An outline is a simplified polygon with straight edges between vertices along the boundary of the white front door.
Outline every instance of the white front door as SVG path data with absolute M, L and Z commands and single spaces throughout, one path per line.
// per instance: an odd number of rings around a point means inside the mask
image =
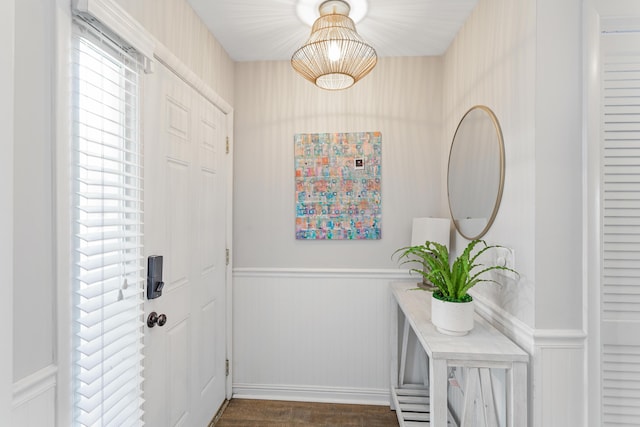
M 157 69 L 145 82 L 144 126 L 145 226 L 145 256 L 163 255 L 163 288 L 161 297 L 145 301 L 145 318 L 152 312 L 166 315 L 166 325 L 146 327 L 144 380 L 145 424 L 152 426 L 206 426 L 225 399 L 226 312 L 225 290 L 226 262 L 226 169 L 228 160 L 225 154 L 226 120 L 225 114 L 165 67 L 158 63 Z

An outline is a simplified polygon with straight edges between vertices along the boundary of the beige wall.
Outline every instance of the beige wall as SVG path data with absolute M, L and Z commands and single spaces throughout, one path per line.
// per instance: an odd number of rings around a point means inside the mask
M 583 113 L 583 60 L 582 15 L 583 1 L 579 0 L 536 0 L 536 71 L 535 148 L 536 184 L 535 204 L 536 230 L 535 240 L 536 280 L 536 329 L 568 329 L 583 330 L 583 232 Z
M 440 139 L 442 62 L 440 58 L 403 58 L 381 58 L 371 74 L 346 91 L 330 92 L 319 89 L 295 73 L 288 61 L 237 63 L 235 94 L 234 199 L 234 275 L 233 290 L 234 394 L 275 399 L 302 399 L 362 403 L 387 404 L 389 397 L 389 282 L 408 278 L 390 257 L 396 249 L 410 244 L 412 217 L 444 214 L 440 203 L 442 143 Z M 382 240 L 364 241 L 297 241 L 295 232 L 294 134 L 304 132 L 354 132 L 379 130 L 382 134 Z
M 505 286 L 501 288 L 492 284 L 481 284 L 475 289 L 530 326 L 534 326 L 535 240 L 535 82 L 536 17 L 534 0 L 511 2 L 489 0 L 480 1 L 444 56 L 443 130 L 447 156 L 458 122 L 470 107 L 480 104 L 486 105 L 494 111 L 501 125 L 505 147 L 505 185 L 501 204 L 493 226 L 484 237 L 487 241 L 514 249 L 516 269 L 522 274 L 519 283 L 503 280 Z M 457 234 L 454 246 L 459 252 L 468 242 Z M 445 189 L 442 203 L 447 204 Z M 441 161 L 446 164 L 447 158 L 443 157 Z
M 504 193 L 496 221 L 485 239 L 515 249 L 515 267 L 522 274 L 518 283 L 508 283 L 502 288 L 492 285 L 481 285 L 479 291 L 491 301 L 531 327 L 547 329 L 582 329 L 581 221 L 582 217 L 581 160 L 581 11 L 580 2 L 576 0 L 560 4 L 550 0 L 509 2 L 494 0 L 481 0 L 445 55 L 444 64 L 444 124 L 445 140 L 450 141 L 458 121 L 466 110 L 476 104 L 485 104 L 494 110 L 501 124 L 505 142 L 506 170 Z M 457 248 L 465 244 L 464 239 L 457 237 Z
M 382 58 L 371 73 L 349 90 L 332 92 L 319 89 L 295 73 L 288 61 L 236 63 L 235 110 L 234 267 L 287 267 L 396 268 L 396 263 L 391 258 L 392 251 L 410 243 L 411 217 L 441 214 L 441 152 L 443 145 L 440 139 L 441 105 L 441 59 L 424 58 Z M 357 131 L 382 131 L 382 239 L 378 241 L 295 241 L 295 217 L 293 151 L 294 134 L 302 132 L 352 132 Z
M 54 363 L 54 347 L 55 327 L 54 316 L 55 272 L 54 267 L 53 170 L 52 154 L 53 140 L 52 104 L 53 90 L 52 84 L 53 64 L 51 37 L 53 31 L 52 2 L 45 0 L 24 0 L 16 3 L 16 32 L 14 124 L 15 133 L 14 170 L 14 333 L 13 348 L 14 360 L 14 381 L 20 380 Z
M 229 104 L 233 106 L 233 96 L 234 64 L 226 52 L 193 10 L 186 0 L 116 0 L 123 8 L 139 22 L 198 76 Z
M 0 338 L 2 343 L 13 342 L 13 287 L 9 284 L 13 284 L 13 201 L 13 161 L 14 139 L 13 126 L 14 107 L 13 103 L 14 95 L 14 71 L 15 53 L 14 49 L 15 29 L 15 0 L 0 2 L 0 38 L 4 41 L 0 46 L 0 58 L 2 65 L 0 69 L 0 126 L 3 130 L 4 136 L 0 142 L 0 149 L 4 155 L 0 159 L 0 199 L 6 208 L 0 211 L 0 281 L 5 284 L 0 289 L 0 321 L 3 326 Z M 0 424 L 7 425 L 11 422 L 12 415 L 13 353 L 8 351 L 3 351 L 0 356 Z

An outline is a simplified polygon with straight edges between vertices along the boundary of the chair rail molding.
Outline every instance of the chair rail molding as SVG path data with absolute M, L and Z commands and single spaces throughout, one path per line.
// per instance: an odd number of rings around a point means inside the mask
M 17 381 L 13 384 L 13 405 L 14 409 L 36 398 L 48 390 L 56 388 L 58 366 L 52 364 L 24 378 Z
M 380 280 L 385 279 L 392 280 L 416 278 L 418 281 L 417 275 L 411 275 L 408 270 L 394 269 L 359 269 L 337 268 L 284 268 L 262 267 L 239 267 L 233 269 L 233 275 L 240 278 L 245 277 L 249 278 L 262 277 L 313 278 L 371 278 Z
M 11 425 L 20 426 L 54 426 L 56 417 L 56 394 L 58 366 L 51 364 L 13 383 L 12 421 Z
M 534 341 L 534 329 L 518 318 L 491 301 L 475 292 L 471 292 L 475 302 L 475 308 L 477 313 L 484 318 L 501 332 L 512 340 L 530 354 L 533 354 L 535 346 Z

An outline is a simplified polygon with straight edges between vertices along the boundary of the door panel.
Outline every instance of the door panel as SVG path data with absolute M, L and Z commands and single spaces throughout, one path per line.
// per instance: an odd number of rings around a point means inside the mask
M 167 361 L 166 372 L 168 377 L 166 380 L 167 383 L 166 394 L 167 399 L 170 404 L 165 408 L 169 409 L 169 426 L 187 425 L 189 408 L 189 378 L 191 373 L 188 365 L 183 362 L 189 360 L 188 349 L 190 348 L 189 335 L 189 324 L 187 319 L 172 324 L 166 324 L 170 328 L 166 331 L 167 339 L 166 351 L 167 357 Z
M 226 309 L 225 283 L 226 273 L 225 251 L 226 245 L 226 160 L 222 149 L 226 132 L 226 117 L 221 111 L 161 64 L 146 84 L 145 166 L 145 235 L 147 239 L 146 255 L 164 255 L 164 288 L 162 297 L 145 302 L 146 315 L 153 311 L 167 315 L 167 325 L 147 328 L 145 335 L 145 424 L 156 426 L 206 426 L 225 399 Z
M 170 203 L 166 203 L 165 211 L 166 221 L 164 225 L 167 241 L 165 265 L 167 266 L 165 272 L 165 280 L 166 292 L 180 285 L 189 285 L 189 243 L 190 239 L 189 230 L 189 169 L 188 165 L 178 163 L 173 160 L 166 160 L 166 178 L 165 189 L 167 198 Z M 152 185 L 155 183 L 148 183 L 147 188 Z
M 207 338 L 216 334 L 216 313 L 219 308 L 216 300 L 214 300 L 204 306 L 202 310 L 202 317 L 203 325 L 200 338 L 203 343 L 202 351 L 199 354 L 200 358 L 199 365 L 203 367 L 203 371 L 199 373 L 200 385 L 200 393 L 206 393 L 208 388 L 215 380 L 216 372 L 215 367 L 219 365 L 218 356 L 216 349 L 216 341 Z M 207 361 L 213 361 L 213 363 L 207 363 Z

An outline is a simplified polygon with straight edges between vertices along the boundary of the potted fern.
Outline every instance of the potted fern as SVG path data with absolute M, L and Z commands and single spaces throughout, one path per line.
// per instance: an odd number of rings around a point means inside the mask
M 473 327 L 473 316 L 474 312 L 473 299 L 468 293 L 471 288 L 481 282 L 497 282 L 492 279 L 483 278 L 484 274 L 492 270 L 506 270 L 518 274 L 513 270 L 504 266 L 495 265 L 489 266 L 480 264 L 478 260 L 481 255 L 490 249 L 500 247 L 496 245 L 489 245 L 483 240 L 476 239 L 470 242 L 459 257 L 451 265 L 447 247 L 439 243 L 426 241 L 424 245 L 411 246 L 399 249 L 393 255 L 399 254 L 398 260 L 403 264 L 410 263 L 418 264 L 421 268 L 414 268 L 410 270 L 420 274 L 434 286 L 432 298 L 432 322 L 439 332 L 450 335 L 466 335 Z

